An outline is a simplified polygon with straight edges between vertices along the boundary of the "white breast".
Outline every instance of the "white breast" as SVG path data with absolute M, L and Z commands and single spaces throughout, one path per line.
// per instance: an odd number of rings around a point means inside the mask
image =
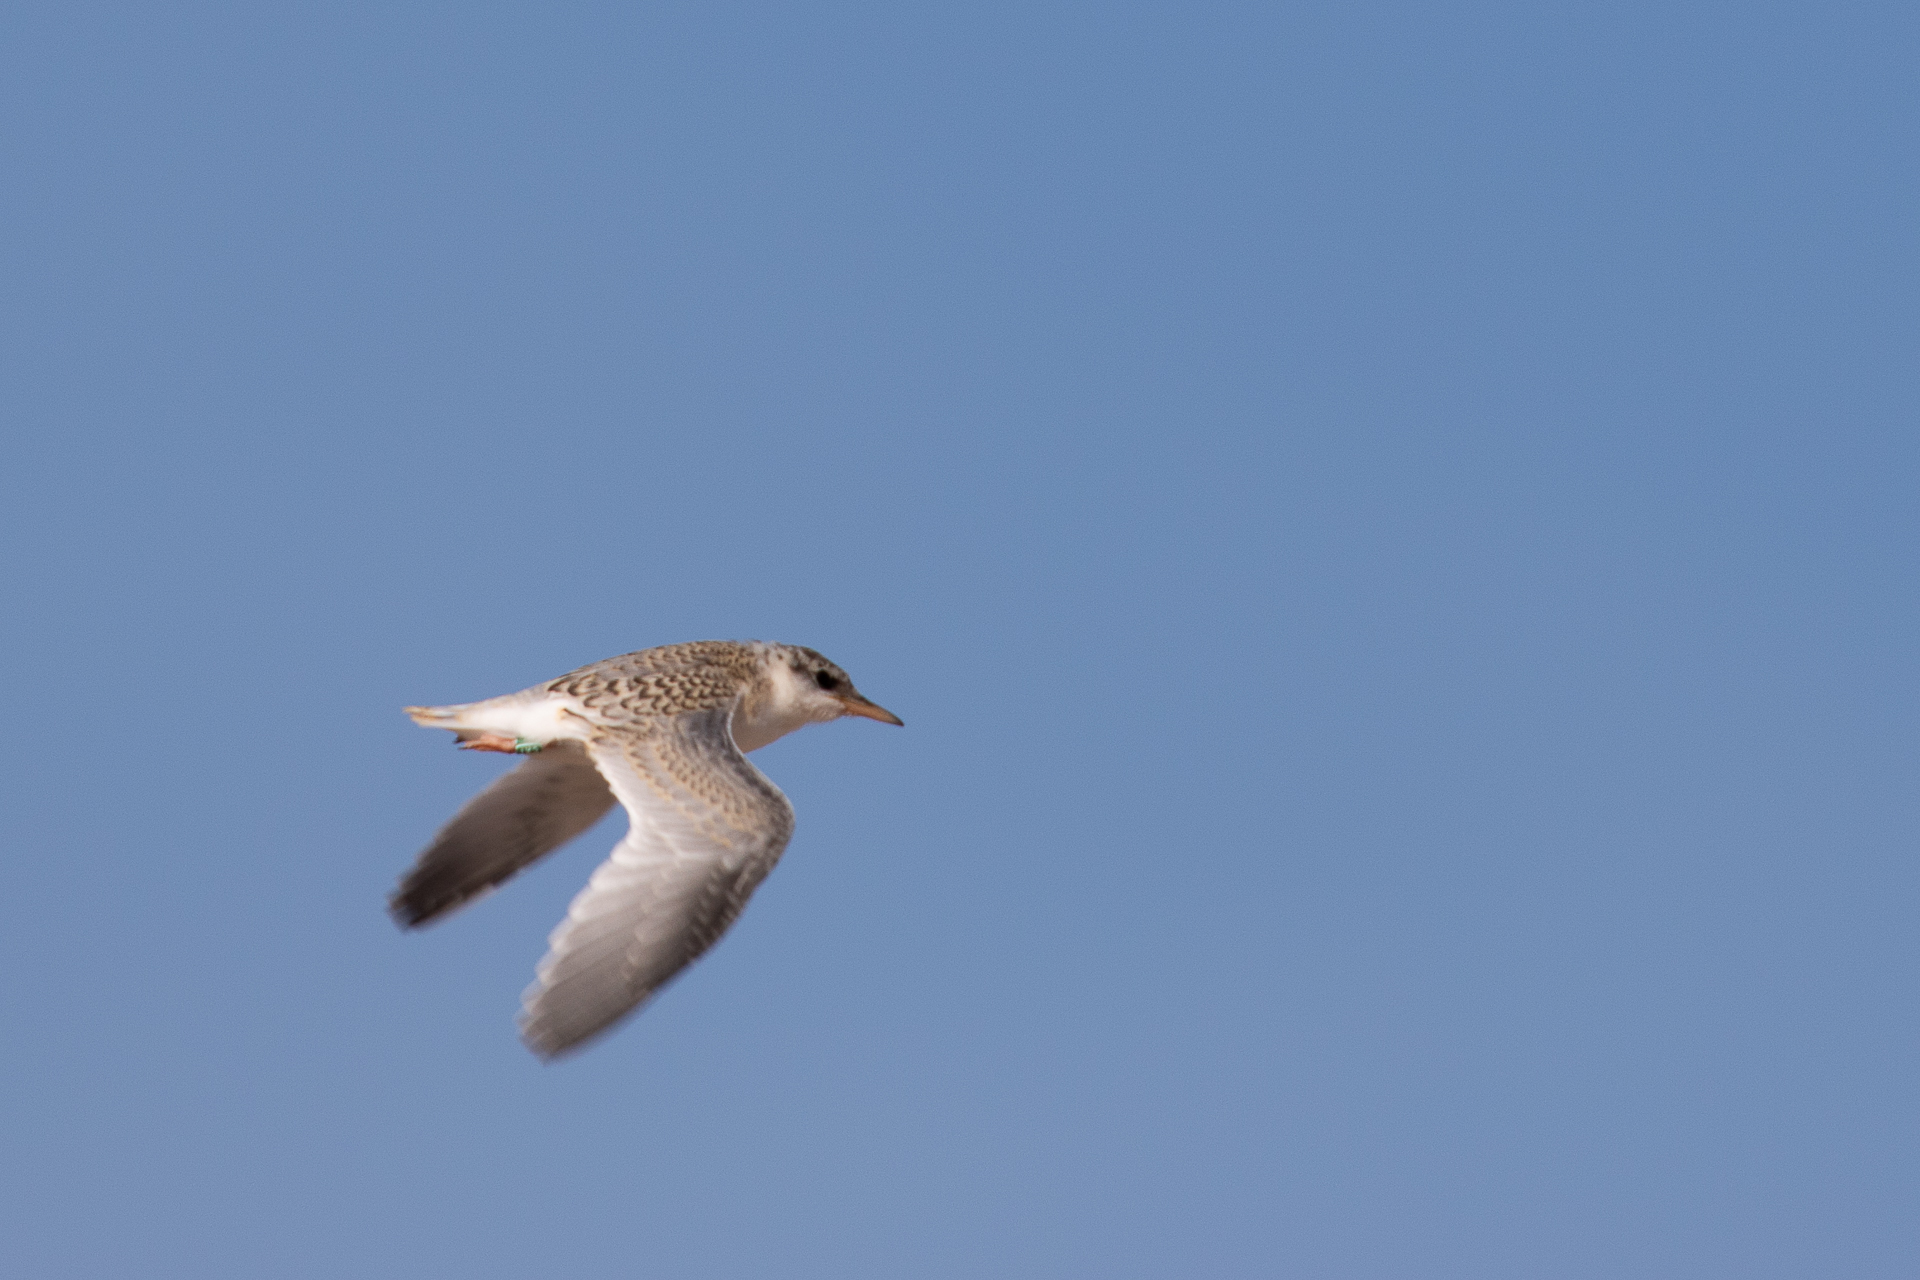
M 813 721 L 816 717 L 808 705 L 808 688 L 797 674 L 783 662 L 770 663 L 767 673 L 772 685 L 772 696 L 760 700 L 753 713 L 749 715 L 744 706 L 734 713 L 732 732 L 735 742 L 744 753 L 754 751 Z

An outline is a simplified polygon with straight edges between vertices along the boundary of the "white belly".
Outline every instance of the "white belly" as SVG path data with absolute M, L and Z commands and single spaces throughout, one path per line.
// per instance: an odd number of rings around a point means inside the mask
M 511 696 L 487 703 L 476 704 L 460 717 L 459 727 L 494 732 L 541 744 L 563 739 L 583 740 L 591 734 L 592 724 L 572 711 L 572 699 L 554 697 L 526 698 Z

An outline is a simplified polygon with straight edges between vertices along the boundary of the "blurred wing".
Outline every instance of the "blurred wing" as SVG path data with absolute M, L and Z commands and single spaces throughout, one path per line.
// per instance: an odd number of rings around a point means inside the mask
M 389 900 L 391 913 L 402 927 L 420 926 L 474 899 L 592 826 L 614 803 L 613 793 L 580 744 L 561 740 L 528 757 L 466 804 L 422 853 Z
M 637 1008 L 719 939 L 782 853 L 794 827 L 791 807 L 781 791 L 747 760 L 732 740 L 728 708 L 716 708 L 660 718 L 634 732 L 608 732 L 588 742 L 587 751 L 630 816 L 630 831 L 572 904 L 523 1000 L 522 1036 L 533 1052 L 549 1058 L 575 1048 Z

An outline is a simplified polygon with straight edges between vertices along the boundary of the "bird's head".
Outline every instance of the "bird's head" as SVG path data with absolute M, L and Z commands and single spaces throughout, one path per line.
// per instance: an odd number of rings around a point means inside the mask
M 868 699 L 857 690 L 845 671 L 814 650 L 799 646 L 782 646 L 780 658 L 787 668 L 789 695 L 808 720 L 819 722 L 850 716 L 859 716 L 898 726 L 904 724 L 898 717 Z

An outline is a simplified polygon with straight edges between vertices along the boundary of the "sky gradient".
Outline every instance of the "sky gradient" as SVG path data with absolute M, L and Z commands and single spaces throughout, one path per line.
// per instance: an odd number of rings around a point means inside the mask
M 1916 870 L 1917 311 L 1915 11 L 1880 5 L 645 5 L 12 5 L 0 19 L 0 395 L 1 637 L 14 716 L 1 740 L 0 1007 L 0 1259 L 17 1275 L 260 1277 L 1910 1277 L 1920 1270 Z M 795 841 L 730 936 L 642 1016 L 581 1057 L 544 1067 L 517 1043 L 513 1013 L 549 930 L 622 829 L 619 816 L 442 926 L 401 935 L 384 896 L 435 828 L 502 767 L 411 725 L 398 708 L 503 694 L 617 652 L 690 639 L 753 637 L 815 646 L 908 724 L 811 727 L 754 757 L 797 807 Z

